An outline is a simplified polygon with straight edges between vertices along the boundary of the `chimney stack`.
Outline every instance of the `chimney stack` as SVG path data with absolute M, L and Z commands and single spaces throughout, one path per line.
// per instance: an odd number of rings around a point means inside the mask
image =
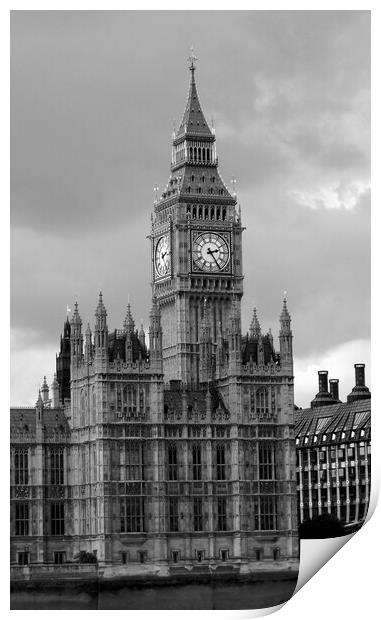
M 328 371 L 319 371 L 318 374 L 318 379 L 319 391 L 320 393 L 324 393 L 328 392 Z
M 356 364 L 354 365 L 355 369 L 355 375 L 356 387 L 361 387 L 365 386 L 365 364 Z
M 334 402 L 331 394 L 328 390 L 328 371 L 318 371 L 318 382 L 319 390 L 315 397 L 311 403 L 311 408 L 315 408 L 324 406 L 335 403 Z
M 365 364 L 359 363 L 354 365 L 355 371 L 355 385 L 350 394 L 348 395 L 347 400 L 348 403 L 354 402 L 360 400 L 371 398 L 371 394 L 368 388 L 365 384 Z
M 330 393 L 332 397 L 333 401 L 340 402 L 339 397 L 339 380 L 337 379 L 330 379 L 329 382 L 330 389 Z

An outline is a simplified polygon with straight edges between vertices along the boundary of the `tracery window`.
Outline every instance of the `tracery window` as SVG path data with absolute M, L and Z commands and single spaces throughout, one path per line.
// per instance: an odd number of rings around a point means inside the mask
M 50 480 L 52 485 L 60 485 L 64 484 L 64 459 L 63 448 L 50 448 Z
M 144 499 L 141 497 L 122 497 L 120 503 L 120 529 L 121 533 L 134 532 L 144 532 Z
M 28 485 L 28 448 L 16 448 L 14 456 L 15 480 L 15 485 Z
M 268 390 L 265 388 L 259 388 L 256 393 L 256 410 L 257 414 L 261 415 L 265 415 L 269 412 L 268 405 Z
M 169 531 L 175 532 L 179 530 L 178 509 L 178 498 L 176 497 L 172 497 L 170 498 L 169 499 L 169 503 L 168 507 L 169 509 L 168 513 L 169 521 L 168 525 L 169 527 Z
M 216 450 L 216 466 L 217 480 L 225 480 L 226 478 L 226 474 L 225 451 L 225 446 L 222 444 L 218 444 Z
M 192 449 L 192 454 L 193 468 L 192 466 L 193 480 L 197 481 L 202 479 L 202 473 L 201 450 L 201 446 L 199 445 L 194 445 Z
M 197 497 L 193 499 L 193 521 L 194 531 L 201 531 L 203 530 L 203 526 L 202 503 L 202 499 L 201 497 Z
M 260 530 L 275 530 L 277 526 L 277 506 L 276 497 L 271 495 L 264 495 L 260 497 Z
M 143 449 L 141 443 L 137 441 L 128 441 L 120 445 L 120 480 L 141 480 L 144 478 L 143 469 Z
M 259 480 L 270 480 L 275 478 L 275 451 L 274 444 L 270 442 L 260 442 L 258 451 L 259 467 Z
M 178 478 L 178 469 L 177 450 L 176 446 L 172 445 L 168 446 L 168 480 L 172 481 L 176 481 Z
M 220 531 L 226 531 L 227 529 L 227 513 L 226 506 L 227 502 L 225 497 L 218 497 L 217 500 L 217 530 Z
M 15 502 L 15 536 L 25 536 L 29 535 L 29 506 L 28 502 Z
M 64 535 L 65 531 L 65 527 L 64 525 L 65 521 L 64 514 L 64 502 L 53 502 L 51 505 L 51 535 Z

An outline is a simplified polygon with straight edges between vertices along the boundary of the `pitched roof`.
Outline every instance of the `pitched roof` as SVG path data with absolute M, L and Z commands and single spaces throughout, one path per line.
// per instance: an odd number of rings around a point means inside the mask
M 326 442 L 325 437 L 334 442 L 338 443 L 344 439 L 342 435 L 344 433 L 346 439 L 357 439 L 370 435 L 371 413 L 371 399 L 367 399 L 348 403 L 335 404 L 317 408 L 310 408 L 295 411 L 295 435 L 300 446 L 315 445 Z
M 183 117 L 176 135 L 176 138 L 182 136 L 186 133 L 190 134 L 194 134 L 202 136 L 213 137 L 213 134 L 207 123 L 201 108 L 194 75 L 195 69 L 193 63 L 190 68 L 191 72 L 191 77 L 187 102 Z
M 11 440 L 26 441 L 35 441 L 36 435 L 36 407 L 12 407 L 10 410 L 10 432 Z M 70 432 L 67 418 L 62 408 L 57 408 L 43 407 L 43 419 L 42 423 L 45 435 L 45 439 L 63 439 L 67 437 Z

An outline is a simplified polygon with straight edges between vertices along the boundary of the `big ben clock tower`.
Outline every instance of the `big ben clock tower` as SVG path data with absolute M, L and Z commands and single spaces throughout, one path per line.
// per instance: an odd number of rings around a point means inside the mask
M 184 385 L 197 387 L 203 378 L 200 368 L 200 348 L 203 326 L 206 322 L 211 337 L 212 349 L 219 338 L 227 338 L 232 312 L 232 303 L 234 299 L 235 314 L 240 318 L 240 304 L 242 293 L 242 257 L 241 242 L 242 228 L 240 218 L 236 210 L 236 199 L 228 191 L 219 173 L 214 131 L 209 128 L 201 108 L 195 81 L 195 57 L 193 53 L 189 59 L 190 79 L 189 93 L 184 114 L 178 130 L 173 133 L 171 174 L 165 190 L 155 204 L 151 235 L 152 251 L 152 271 L 153 293 L 160 307 L 163 332 L 163 359 L 165 380 L 181 380 Z

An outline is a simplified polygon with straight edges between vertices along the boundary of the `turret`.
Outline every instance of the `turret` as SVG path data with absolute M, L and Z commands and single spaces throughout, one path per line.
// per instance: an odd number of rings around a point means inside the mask
M 242 342 L 240 315 L 236 298 L 236 295 L 233 295 L 231 307 L 231 311 L 228 342 L 229 344 L 229 373 L 234 374 L 240 373 L 241 361 L 241 340 Z
M 134 333 L 135 327 L 135 323 L 132 315 L 130 302 L 127 305 L 127 309 L 125 318 L 123 324 L 124 329 L 128 335 Z
M 44 405 L 40 390 L 39 389 L 38 398 L 35 405 L 36 409 L 36 417 L 37 423 L 42 425 L 43 419 L 43 413 Z
M 75 364 L 79 364 L 82 358 L 83 350 L 82 322 L 82 321 L 78 311 L 78 304 L 79 303 L 75 302 L 74 309 L 70 325 L 71 329 L 70 343 L 71 355 L 71 361 Z
M 273 338 L 271 330 L 271 329 L 270 327 L 267 334 L 268 338 L 268 339 L 272 349 L 273 349 Z
M 224 343 L 222 331 L 222 326 L 221 321 L 218 322 L 217 331 L 216 364 L 216 374 L 217 378 L 221 377 L 223 373 L 223 369 L 225 361 L 224 356 Z
M 52 381 L 51 388 L 51 405 L 54 409 L 55 408 L 59 407 L 60 402 L 59 401 L 59 383 L 58 383 L 56 374 L 54 374 L 53 383 Z
M 89 323 L 88 322 L 85 334 L 85 362 L 89 364 L 92 360 L 93 353 L 92 344 L 92 334 Z
M 69 319 L 67 314 L 67 318 L 66 321 L 64 325 L 64 329 L 63 338 L 61 337 L 61 343 L 63 339 L 64 341 L 70 340 L 71 331 Z
M 158 361 L 162 362 L 162 331 L 160 314 L 160 310 L 155 295 L 153 298 L 151 311 L 150 314 L 149 340 L 150 354 L 150 361 Z
M 250 329 L 249 333 L 252 338 L 258 338 L 261 334 L 261 330 L 259 321 L 257 315 L 257 310 L 255 307 L 253 310 L 253 317 L 250 325 Z
M 41 388 L 41 395 L 44 405 L 46 405 L 49 401 L 49 388 L 46 380 L 46 376 L 44 376 L 43 382 Z
M 95 313 L 94 343 L 94 354 L 97 359 L 107 359 L 108 353 L 108 337 L 107 316 L 107 312 L 103 302 L 103 297 L 100 291 L 98 304 Z
M 280 356 L 281 364 L 287 363 L 292 364 L 293 359 L 292 342 L 291 319 L 287 306 L 287 300 L 284 296 L 282 311 L 280 317 L 280 330 L 279 334 L 280 350 Z
M 209 313 L 209 309 L 207 305 L 207 301 L 205 298 L 204 303 L 204 309 L 200 327 L 199 361 L 200 359 L 199 368 L 199 378 L 200 382 L 209 382 L 212 378 L 212 352 L 211 331 L 211 327 Z
M 126 334 L 126 363 L 132 363 L 133 359 L 133 348 L 132 339 L 135 334 L 135 323 L 132 315 L 130 303 L 128 303 L 127 307 L 126 316 L 124 320 L 123 327 Z
M 59 403 L 64 404 L 65 400 L 70 399 L 70 388 L 71 372 L 70 368 L 71 360 L 71 327 L 68 316 L 67 317 L 64 326 L 63 337 L 61 334 L 60 345 L 60 351 L 56 358 L 56 374 L 59 387 Z
M 138 336 L 141 346 L 142 346 L 144 350 L 146 345 L 145 342 L 145 332 L 143 327 L 143 323 L 141 323 L 141 324 Z

